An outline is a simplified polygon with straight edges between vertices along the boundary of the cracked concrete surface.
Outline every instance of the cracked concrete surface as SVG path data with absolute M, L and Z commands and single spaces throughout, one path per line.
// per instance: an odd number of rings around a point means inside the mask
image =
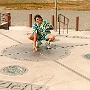
M 51 42 L 51 47 L 53 47 L 49 50 L 48 51 L 45 47 L 45 41 L 42 41 L 43 43 L 39 49 L 38 47 L 38 52 L 33 52 L 33 42 L 29 40 L 28 41 L 28 37 L 27 33 L 31 33 L 31 28 L 24 26 L 12 26 L 11 25 L 10 30 L 5 30 L 1 29 L 0 32 L 0 63 L 0 90 L 62 90 L 60 89 L 67 90 L 90 90 L 90 66 L 90 60 L 85 58 L 84 56 L 88 54 L 90 54 L 90 49 L 89 51 L 90 45 L 90 39 L 89 41 L 90 36 L 88 34 L 90 31 L 79 31 L 69 30 L 69 34 L 63 34 L 59 35 L 58 32 L 54 31 L 51 32 L 55 35 L 56 35 L 56 38 L 54 42 Z M 24 68 L 24 67 L 28 69 L 25 73 L 13 75 L 7 74 L 2 73 L 1 70 L 3 69 L 7 70 L 6 72 L 15 74 L 13 73 L 17 72 L 16 73 L 23 70 L 21 69 Z M 19 30 L 14 30 L 16 28 Z M 19 67 L 19 68 L 17 67 L 18 65 Z M 9 67 L 11 68 L 6 68 Z

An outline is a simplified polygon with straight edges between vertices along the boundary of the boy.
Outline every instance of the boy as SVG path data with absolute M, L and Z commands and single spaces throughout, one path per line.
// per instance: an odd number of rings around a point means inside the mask
M 36 14 L 34 18 L 35 22 L 32 28 L 33 30 L 32 34 L 28 37 L 29 39 L 34 41 L 33 46 L 34 50 L 37 51 L 37 47 L 38 47 L 43 43 L 40 41 L 45 40 L 46 40 L 45 46 L 46 44 L 47 49 L 48 49 L 52 48 L 50 46 L 50 42 L 54 40 L 55 39 L 54 35 L 51 34 L 50 30 L 54 28 L 53 27 L 50 23 L 45 20 L 43 20 L 41 16 L 38 14 L 37 15 Z M 36 44 L 37 41 L 37 46 Z

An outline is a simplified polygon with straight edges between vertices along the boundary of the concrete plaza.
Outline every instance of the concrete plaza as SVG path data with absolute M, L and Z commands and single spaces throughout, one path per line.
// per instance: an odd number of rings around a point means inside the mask
M 9 30 L 0 29 L 0 90 L 90 90 L 90 35 L 89 26 L 87 30 L 85 29 L 78 31 L 73 30 L 75 29 L 69 29 L 69 33 L 67 35 L 66 30 L 64 34 L 62 29 L 61 32 L 61 34 L 58 34 L 58 30 L 56 31 L 52 30 L 51 32 L 55 35 L 55 39 L 52 43 L 51 41 L 51 49 L 46 49 L 45 45 L 45 41 L 42 41 L 43 44 L 42 44 L 40 48 L 39 47 L 37 52 L 34 52 L 33 49 L 33 42 L 28 39 L 28 35 L 32 32 L 32 28 L 28 27 L 26 24 L 21 26 L 13 25 L 9 27 Z M 16 22 L 22 23 L 17 20 L 14 23 L 13 21 L 14 25 Z M 88 24 L 86 25 L 90 25 L 88 21 Z M 13 20 L 15 20 L 14 18 L 13 16 Z
M 1 29 L 0 32 L 0 63 L 0 90 L 45 90 L 70 90 L 90 90 L 90 45 L 90 31 L 79 31 L 69 30 L 69 31 L 68 35 L 67 33 L 63 34 L 62 31 L 60 35 L 59 36 L 58 31 L 52 31 L 52 32 L 56 37 L 55 41 L 52 42 L 51 45 L 52 48 L 48 50 L 46 49 L 45 44 L 44 46 L 45 41 L 42 41 L 43 43 L 40 48 L 39 47 L 37 52 L 34 52 L 33 49 L 33 42 L 29 40 L 28 39 L 28 35 L 31 33 L 32 29 L 26 26 L 12 26 L 11 25 L 10 30 L 5 30 Z

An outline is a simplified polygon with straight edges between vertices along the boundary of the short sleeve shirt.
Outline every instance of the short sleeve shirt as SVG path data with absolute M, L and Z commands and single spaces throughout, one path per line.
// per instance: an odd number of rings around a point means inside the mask
M 45 30 L 46 30 L 48 26 L 52 26 L 50 23 L 45 20 L 43 20 L 42 24 L 39 24 L 35 22 L 32 28 L 33 30 L 32 34 L 33 33 L 37 33 L 38 39 L 39 40 L 46 40 L 46 36 L 50 33 L 45 32 Z

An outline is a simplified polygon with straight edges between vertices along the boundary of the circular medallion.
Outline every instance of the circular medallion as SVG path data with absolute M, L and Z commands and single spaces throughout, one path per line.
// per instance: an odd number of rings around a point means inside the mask
M 56 60 L 64 58 L 69 55 L 70 55 L 70 51 L 68 49 L 64 48 L 63 48 L 59 45 L 51 45 L 51 49 L 46 49 L 46 46 L 45 45 L 41 45 L 38 49 L 38 51 L 36 52 L 33 51 L 33 45 L 27 44 L 17 44 L 19 45 L 15 45 L 7 48 L 3 51 L 3 55 L 7 57 L 12 58 L 15 60 L 19 60 L 34 61 L 45 61 L 52 60 Z
M 86 54 L 85 56 L 84 54 L 84 58 L 89 59 L 90 61 L 90 54 Z
M 21 75 L 27 72 L 27 68 L 16 65 L 12 65 L 14 66 L 8 66 L 1 69 L 1 73 L 9 75 Z

